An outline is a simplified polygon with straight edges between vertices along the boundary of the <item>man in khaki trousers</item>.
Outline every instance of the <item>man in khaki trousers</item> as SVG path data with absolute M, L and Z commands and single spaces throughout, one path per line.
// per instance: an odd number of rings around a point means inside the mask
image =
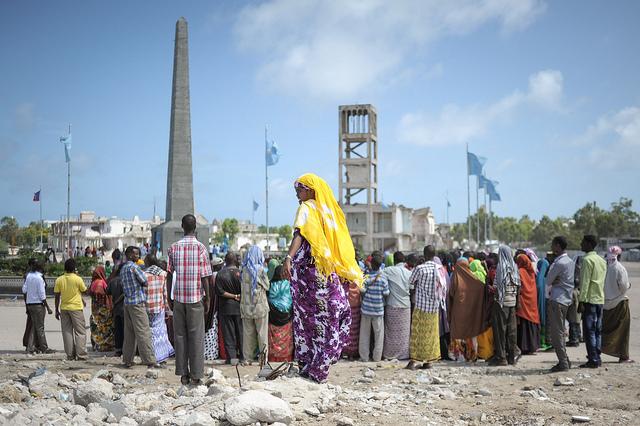
M 55 315 L 56 319 L 61 321 L 61 326 L 64 348 L 68 360 L 86 360 L 86 330 L 84 312 L 84 302 L 81 294 L 87 290 L 83 280 L 75 273 L 76 267 L 76 261 L 72 258 L 65 261 L 64 267 L 65 273 L 56 280 L 54 288 L 55 300 Z

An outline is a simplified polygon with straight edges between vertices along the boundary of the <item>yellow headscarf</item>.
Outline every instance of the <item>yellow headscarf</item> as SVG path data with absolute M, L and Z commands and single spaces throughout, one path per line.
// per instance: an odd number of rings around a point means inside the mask
M 325 181 L 317 175 L 309 173 L 299 177 L 295 182 L 315 191 L 315 198 L 301 203 L 296 214 L 294 228 L 298 228 L 301 234 L 309 243 L 311 247 L 311 253 L 319 273 L 326 277 L 334 271 L 340 277 L 361 286 L 363 281 L 363 274 L 355 258 L 355 250 L 346 223 L 344 214 L 337 202 L 331 189 Z

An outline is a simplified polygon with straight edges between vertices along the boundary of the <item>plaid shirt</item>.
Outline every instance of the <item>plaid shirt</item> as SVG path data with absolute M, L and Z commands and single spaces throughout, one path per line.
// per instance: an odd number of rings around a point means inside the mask
M 194 235 L 188 235 L 170 246 L 168 253 L 168 263 L 167 272 L 172 273 L 172 285 L 171 296 L 173 300 L 182 303 L 195 303 L 201 301 L 203 294 L 203 290 L 201 282 L 201 278 L 213 275 L 208 257 L 208 252 L 205 246 L 196 239 Z
M 141 304 L 146 302 L 146 296 L 142 286 L 147 286 L 147 280 L 144 273 L 140 267 L 129 260 L 122 267 L 120 274 L 124 296 L 124 303 L 127 305 Z
M 432 261 L 428 261 L 423 264 L 416 267 L 412 272 L 409 281 L 411 286 L 415 288 L 415 308 L 428 313 L 434 313 L 439 311 L 439 299 L 436 291 L 437 279 L 437 264 Z
M 166 279 L 167 273 L 157 266 L 153 265 L 148 268 L 144 271 L 148 284 L 149 285 L 144 289 L 147 297 L 147 309 L 149 313 L 161 313 L 167 309 L 167 302 Z

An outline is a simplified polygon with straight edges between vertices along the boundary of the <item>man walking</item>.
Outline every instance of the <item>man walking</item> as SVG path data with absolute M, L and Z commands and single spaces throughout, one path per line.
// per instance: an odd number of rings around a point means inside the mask
M 54 288 L 55 300 L 55 315 L 56 319 L 61 321 L 61 326 L 64 348 L 68 360 L 86 360 L 86 332 L 85 319 L 83 311 L 84 307 L 84 302 L 81 294 L 87 290 L 83 280 L 75 273 L 76 267 L 76 263 L 74 259 L 69 259 L 65 261 L 64 267 L 65 273 L 56 280 Z
M 140 257 L 140 250 L 134 246 L 128 246 L 125 251 L 127 261 L 121 268 L 120 274 L 124 296 L 124 327 L 123 360 L 124 366 L 128 368 L 132 366 L 137 348 L 142 363 L 154 368 L 163 368 L 156 361 L 151 339 L 151 331 L 147 309 L 147 299 L 144 289 L 147 285 L 147 280 L 145 274 L 137 264 Z
M 580 283 L 581 287 L 579 299 L 581 304 L 580 311 L 582 312 L 583 330 L 583 335 L 587 351 L 588 361 L 584 364 L 580 365 L 580 368 L 598 368 L 601 364 L 601 336 L 604 298 L 604 285 L 607 266 L 606 261 L 595 252 L 597 244 L 597 238 L 592 235 L 585 235 L 582 240 L 581 245 L 581 249 L 586 253 L 582 261 Z
M 242 353 L 242 339 L 243 331 L 240 308 L 241 292 L 240 270 L 236 254 L 229 251 L 225 257 L 225 266 L 216 276 L 215 284 L 217 293 L 219 296 L 219 318 L 223 336 L 224 346 L 227 356 L 227 362 L 235 365 L 240 361 L 244 360 Z
M 45 289 L 45 282 L 42 273 L 43 269 L 42 264 L 39 260 L 35 260 L 30 271 L 27 275 L 22 289 L 26 305 L 27 313 L 31 319 L 32 325 L 31 330 L 32 338 L 28 341 L 34 345 L 26 348 L 28 353 L 35 353 L 36 351 L 42 353 L 53 353 L 54 351 L 48 348 L 47 342 L 44 329 L 45 309 L 51 314 L 51 310 L 47 304 Z
M 209 308 L 209 292 L 208 279 L 212 274 L 207 248 L 195 238 L 196 220 L 195 215 L 187 214 L 182 219 L 183 238 L 172 245 L 168 250 L 167 281 L 171 286 L 172 299 L 174 300 L 173 307 L 174 344 L 176 355 L 175 375 L 181 375 L 181 384 L 200 384 L 204 373 L 204 319 L 205 307 Z
M 566 253 L 567 241 L 565 237 L 561 236 L 557 236 L 552 240 L 551 249 L 556 258 L 548 270 L 546 278 L 545 287 L 551 289 L 548 308 L 548 319 L 550 340 L 558 359 L 558 364 L 551 368 L 550 373 L 568 371 L 571 365 L 566 352 L 565 343 L 565 322 L 567 318 L 568 309 L 572 302 L 572 297 L 574 285 L 574 266 L 573 262 Z

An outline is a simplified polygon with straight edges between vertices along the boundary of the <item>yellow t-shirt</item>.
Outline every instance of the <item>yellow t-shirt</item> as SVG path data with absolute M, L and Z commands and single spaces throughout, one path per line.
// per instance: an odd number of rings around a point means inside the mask
M 55 280 L 54 293 L 60 293 L 61 297 L 60 310 L 75 311 L 83 310 L 84 307 L 81 293 L 87 290 L 83 280 L 76 273 L 66 273 Z

